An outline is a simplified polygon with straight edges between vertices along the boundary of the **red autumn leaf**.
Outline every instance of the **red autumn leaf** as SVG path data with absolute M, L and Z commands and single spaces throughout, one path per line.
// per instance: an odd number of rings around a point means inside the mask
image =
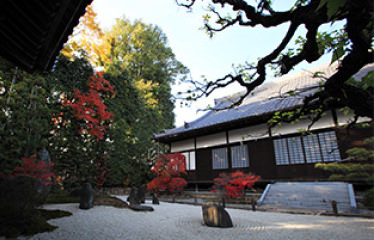
M 108 111 L 107 111 L 106 107 L 100 94 L 109 94 L 114 95 L 115 93 L 113 86 L 106 80 L 102 77 L 103 73 L 98 73 L 95 75 L 90 77 L 91 81 L 87 83 L 90 88 L 87 93 L 83 93 L 78 90 L 73 90 L 74 100 L 72 101 L 64 101 L 63 104 L 72 108 L 74 112 L 74 117 L 77 119 L 82 121 L 81 125 L 82 127 L 79 131 L 80 134 L 88 132 L 90 135 L 95 136 L 99 139 L 103 139 L 107 126 L 104 121 L 109 121 L 114 115 Z
M 156 192 L 165 191 L 173 192 L 176 191 L 182 191 L 187 183 L 185 179 L 181 178 L 181 176 L 186 175 L 185 160 L 184 156 L 179 153 L 171 153 L 173 154 L 160 155 L 156 161 L 154 166 L 151 171 L 154 172 L 157 177 L 147 184 L 147 188 Z
M 221 173 L 218 178 L 214 178 L 214 184 L 212 192 L 221 192 L 223 191 L 226 196 L 229 197 L 234 198 L 242 196 L 246 187 L 248 188 L 252 188 L 257 181 L 260 180 L 260 177 L 252 174 L 250 173 L 245 174 L 245 173 L 239 171 L 229 174 L 225 173 Z
M 38 161 L 36 160 L 36 156 L 35 154 L 28 157 L 22 157 L 21 159 L 22 161 L 20 166 L 16 166 L 13 173 L 5 176 L 3 174 L 3 177 L 7 177 L 7 178 L 11 177 L 20 176 L 27 176 L 35 178 L 40 179 L 42 184 L 47 185 L 53 184 L 53 180 L 55 175 L 52 170 L 53 170 L 54 163 L 52 162 L 48 164 L 40 160 Z

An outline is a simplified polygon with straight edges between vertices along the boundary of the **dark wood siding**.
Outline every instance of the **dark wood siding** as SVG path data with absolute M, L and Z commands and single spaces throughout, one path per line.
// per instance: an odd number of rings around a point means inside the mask
M 196 170 L 192 171 L 187 171 L 187 179 L 190 181 L 196 181 L 197 179 L 197 175 L 196 177 L 197 173 L 196 175 Z
M 209 149 L 200 149 L 196 150 L 196 173 L 197 179 L 195 180 L 202 181 L 209 181 L 213 179 L 212 170 L 212 159 L 211 150 Z
M 250 165 L 248 168 L 231 168 L 231 163 L 229 163 L 230 168 L 223 170 L 212 170 L 212 148 L 200 149 L 196 150 L 196 171 L 191 172 L 189 175 L 190 176 L 189 181 L 212 183 L 214 178 L 223 172 L 232 172 L 236 171 L 251 172 L 260 176 L 264 181 L 283 180 L 326 180 L 330 174 L 320 169 L 315 169 L 314 164 L 308 164 L 276 165 L 275 158 L 274 148 L 272 139 L 268 138 L 267 139 L 245 142 L 248 147 L 248 154 Z M 369 128 L 365 129 L 351 129 L 348 131 L 345 129 L 341 129 L 335 130 L 342 159 L 346 158 L 345 151 L 350 148 L 363 146 L 363 139 L 373 136 L 373 130 Z M 239 145 L 239 143 L 229 145 L 231 146 Z M 231 157 L 229 153 L 228 159 L 231 161 Z M 217 148 L 222 147 L 226 147 L 224 146 L 217 146 Z
M 264 179 L 270 179 L 274 177 L 276 173 L 275 168 L 275 162 L 274 151 L 273 147 L 272 140 L 268 139 L 261 139 L 263 140 L 253 141 L 247 143 L 248 147 L 250 164 L 250 171 L 255 174 L 260 176 Z

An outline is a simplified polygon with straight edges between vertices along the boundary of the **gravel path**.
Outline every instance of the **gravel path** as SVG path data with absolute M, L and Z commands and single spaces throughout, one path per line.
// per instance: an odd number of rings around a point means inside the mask
M 31 237 L 23 237 L 18 239 L 53 240 L 72 240 L 77 239 L 81 240 L 130 239 L 162 240 L 205 239 L 230 239 L 240 240 L 261 239 L 272 240 L 301 239 L 305 240 L 312 239 L 331 240 L 335 239 L 372 240 L 374 235 L 374 219 L 338 217 L 261 212 L 254 212 L 246 210 L 227 209 L 235 227 L 227 229 L 213 228 L 202 225 L 202 212 L 200 206 L 161 202 L 161 205 L 152 205 L 155 211 L 151 212 L 138 212 L 127 209 L 121 209 L 105 206 L 96 206 L 89 210 L 80 210 L 77 204 L 63 204 L 45 205 L 46 209 L 62 209 L 74 214 L 69 217 L 55 219 L 48 221 L 53 225 L 60 226 L 53 232 L 37 234 Z

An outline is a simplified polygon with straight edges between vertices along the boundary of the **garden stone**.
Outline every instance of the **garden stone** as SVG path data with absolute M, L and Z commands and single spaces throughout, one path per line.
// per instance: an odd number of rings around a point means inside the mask
M 159 200 L 157 194 L 158 193 L 152 193 L 152 203 L 155 204 L 159 204 Z
M 203 205 L 202 204 L 202 208 L 204 224 L 210 227 L 214 227 L 227 228 L 233 227 L 232 221 L 230 216 L 226 210 L 221 206 L 217 204 L 211 203 L 207 203 Z
M 147 206 L 138 204 L 131 204 L 130 203 L 129 208 L 136 211 L 154 211 L 154 210 L 151 206 Z
M 137 187 L 132 187 L 129 197 L 127 199 L 128 202 L 130 203 L 129 208 L 136 211 L 152 211 L 154 210 L 152 207 L 148 206 L 143 206 L 141 205 L 142 201 L 144 204 L 145 200 L 145 190 Z
M 79 208 L 81 209 L 85 209 L 85 210 L 89 209 L 93 207 L 94 197 L 92 186 L 90 183 L 83 183 L 82 186 L 80 197 L 80 203 Z
M 139 189 L 136 187 L 132 187 L 130 193 L 129 198 L 128 196 L 127 201 L 131 204 L 135 205 L 139 205 L 141 202 L 141 200 L 139 196 Z
M 50 164 L 51 163 L 51 159 L 49 153 L 47 149 L 44 148 L 40 150 L 37 153 L 37 159 L 42 161 L 46 163 L 46 164 Z
M 42 184 L 41 180 L 39 180 L 37 192 L 37 200 L 39 205 L 40 205 L 44 204 L 46 200 L 51 189 L 51 185 L 43 184 Z M 44 163 L 48 165 L 51 164 L 51 159 L 49 153 L 47 149 L 43 148 L 38 151 L 36 155 L 36 159 L 39 161 L 43 161 Z M 46 172 L 46 174 L 49 174 L 51 172 Z
M 146 187 L 143 185 L 139 187 L 138 190 L 138 195 L 141 203 L 145 203 L 145 199 Z
M 133 204 L 138 204 L 145 203 L 145 187 L 143 186 L 139 187 L 132 187 L 131 190 L 129 197 L 128 196 L 127 201 Z

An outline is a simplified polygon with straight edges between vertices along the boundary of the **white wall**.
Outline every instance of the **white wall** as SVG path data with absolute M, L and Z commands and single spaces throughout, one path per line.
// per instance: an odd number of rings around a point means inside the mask
M 174 142 L 171 143 L 171 152 L 180 152 L 190 150 L 194 150 L 194 139 L 188 139 L 186 140 Z
M 244 128 L 242 128 L 229 131 L 229 142 L 232 143 L 252 140 L 265 138 L 269 137 L 268 129 L 267 128 L 267 124 L 261 124 L 253 126 Z
M 353 121 L 354 119 L 354 115 L 352 111 L 349 111 L 347 115 L 345 115 L 343 111 L 337 111 L 337 116 L 339 124 L 340 125 L 344 125 L 349 123 Z M 367 122 L 371 121 L 371 119 L 366 117 L 359 117 L 357 122 Z
M 199 137 L 196 139 L 196 144 L 197 148 L 205 148 L 220 145 L 226 144 L 227 143 L 226 138 L 226 134 L 225 132 L 222 132 L 220 133 L 215 134 Z
M 298 121 L 300 122 L 295 122 L 295 124 L 287 123 L 283 123 L 279 126 L 273 127 L 271 130 L 272 136 L 286 135 L 294 133 L 297 133 L 302 129 L 306 130 L 311 123 L 311 119 L 306 119 L 302 120 Z M 326 115 L 316 122 L 313 125 L 310 130 L 314 130 L 335 127 L 332 115 L 329 111 Z

